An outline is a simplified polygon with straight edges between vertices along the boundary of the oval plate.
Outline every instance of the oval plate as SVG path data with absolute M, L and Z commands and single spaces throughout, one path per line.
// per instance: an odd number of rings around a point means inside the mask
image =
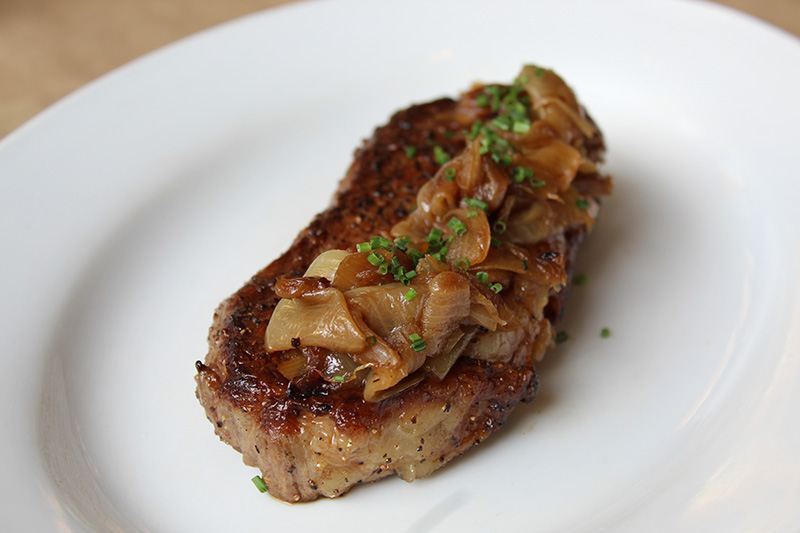
M 763 24 L 707 3 L 470 1 L 382 3 L 355 0 L 298 4 L 257 14 L 194 36 L 119 69 L 47 110 L 0 143 L 3 326 L 2 448 L 0 498 L 4 527 L 11 531 L 261 531 L 266 527 L 334 531 L 474 530 L 479 531 L 695 531 L 796 530 L 800 522 L 800 427 L 797 423 L 800 403 L 800 253 L 797 127 L 800 122 L 800 48 L 796 40 Z M 214 306 L 289 245 L 292 238 L 326 203 L 358 143 L 398 108 L 462 90 L 475 80 L 510 80 L 525 61 L 554 67 L 573 87 L 606 133 L 617 188 L 579 260 L 590 282 L 573 290 L 565 325 L 571 339 L 549 355 L 541 369 L 542 393 L 491 440 L 430 478 L 409 484 L 393 479 L 360 488 L 338 500 L 289 507 L 255 491 L 239 455 L 216 439 L 194 396 L 194 360 L 204 357 L 206 333 Z

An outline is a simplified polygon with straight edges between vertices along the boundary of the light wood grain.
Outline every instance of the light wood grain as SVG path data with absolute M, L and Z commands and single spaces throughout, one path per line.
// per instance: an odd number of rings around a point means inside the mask
M 0 0 L 0 138 L 56 100 L 110 70 L 154 49 L 197 31 L 239 16 L 283 3 L 288 0 Z M 765 19 L 800 36 L 800 0 L 725 0 L 721 2 Z

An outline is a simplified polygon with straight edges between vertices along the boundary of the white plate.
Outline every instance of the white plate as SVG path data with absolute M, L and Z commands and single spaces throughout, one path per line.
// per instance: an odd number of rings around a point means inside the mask
M 2 422 L 0 506 L 4 531 L 256 531 L 284 529 L 336 531 L 468 530 L 473 531 L 788 531 L 800 528 L 800 267 L 798 154 L 800 46 L 790 37 L 741 15 L 705 3 L 407 2 L 400 4 L 348 1 L 299 4 L 251 16 L 180 42 L 106 76 L 41 115 L 0 143 L 2 267 Z M 287 246 L 295 233 L 325 205 L 355 146 L 397 108 L 463 89 L 473 80 L 509 80 L 526 60 L 553 66 L 571 83 L 606 133 L 617 188 L 580 258 L 590 284 L 573 291 L 566 324 L 570 337 L 541 368 L 542 395 L 489 442 L 428 479 L 409 484 L 393 479 L 357 489 L 342 499 L 289 507 L 255 491 L 238 453 L 218 441 L 194 397 L 193 362 L 205 354 L 205 336 L 214 306 Z M 598 336 L 603 325 L 613 328 L 610 340 Z

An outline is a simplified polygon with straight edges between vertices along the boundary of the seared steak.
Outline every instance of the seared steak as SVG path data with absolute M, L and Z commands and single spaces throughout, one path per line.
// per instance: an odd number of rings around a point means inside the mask
M 320 496 L 335 497 L 346 493 L 352 486 L 395 474 L 408 481 L 427 475 L 482 441 L 503 424 L 517 403 L 532 400 L 538 384 L 534 364 L 552 342 L 553 323 L 562 309 L 563 285 L 550 289 L 543 316 L 514 354 L 501 358 L 461 356 L 443 378 L 418 370 L 407 388 L 378 401 L 366 401 L 362 387 L 303 375 L 289 380 L 279 369 L 281 353 L 269 353 L 265 344 L 266 330 L 279 299 L 274 289 L 279 278 L 300 278 L 304 280 L 278 289 L 286 296 L 326 288 L 330 280 L 302 278 L 312 261 L 325 250 L 346 249 L 390 229 L 414 210 L 419 189 L 442 170 L 441 153 L 458 154 L 468 149 L 470 127 L 477 120 L 489 120 L 495 110 L 475 103 L 482 89 L 476 87 L 458 100 L 441 99 L 398 112 L 359 149 L 329 208 L 318 215 L 284 254 L 254 276 L 216 310 L 209 335 L 209 351 L 204 362 L 197 361 L 197 395 L 220 438 L 242 453 L 245 463 L 259 468 L 272 496 L 291 502 L 314 500 Z M 576 135 L 566 141 L 577 149 L 586 162 L 574 178 L 573 186 L 593 200 L 610 190 L 610 181 L 598 174 L 589 162 L 599 162 L 603 151 L 603 139 L 597 130 L 593 135 Z M 537 251 L 535 261 L 567 273 L 576 248 L 588 229 L 588 224 L 572 223 L 558 228 Z M 291 341 L 311 367 L 325 350 L 302 344 L 299 338 Z M 584 121 L 595 126 L 581 110 Z

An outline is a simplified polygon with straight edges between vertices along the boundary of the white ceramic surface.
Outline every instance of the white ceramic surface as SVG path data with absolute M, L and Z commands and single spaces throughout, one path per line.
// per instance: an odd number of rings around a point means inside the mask
M 0 143 L 0 203 L 2 343 L 0 520 L 4 531 L 376 531 L 797 531 L 800 527 L 800 236 L 799 225 L 800 45 L 785 34 L 733 12 L 700 2 L 454 2 L 303 2 L 241 19 L 177 43 L 116 71 L 58 103 Z M 573 291 L 565 326 L 571 336 L 541 367 L 542 395 L 491 440 L 428 479 L 409 484 L 393 479 L 357 489 L 340 499 L 289 507 L 255 491 L 238 453 L 218 441 L 194 397 L 193 362 L 205 354 L 205 336 L 214 306 L 287 246 L 295 233 L 326 203 L 355 146 L 397 108 L 461 90 L 474 80 L 509 80 L 524 61 L 553 66 L 568 80 L 604 130 L 617 186 L 579 260 L 591 282 Z M 614 330 L 611 339 L 599 338 L 604 325 Z

